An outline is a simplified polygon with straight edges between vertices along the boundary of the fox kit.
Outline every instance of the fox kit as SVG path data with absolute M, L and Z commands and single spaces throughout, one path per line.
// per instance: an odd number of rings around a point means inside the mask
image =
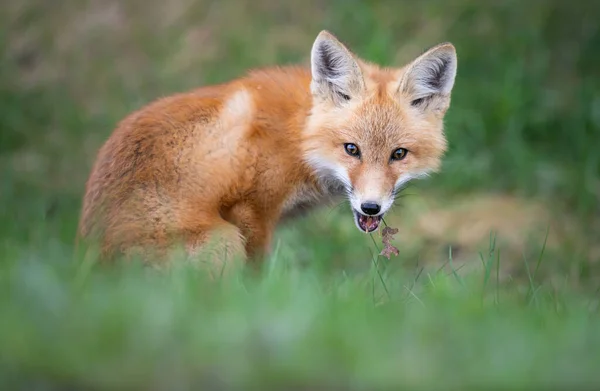
M 449 42 L 435 46 L 401 68 L 382 68 L 359 58 L 329 32 L 321 31 L 311 48 L 311 68 L 281 67 L 255 70 L 240 79 L 156 100 L 125 118 L 100 150 L 87 183 L 77 240 L 97 243 L 103 259 L 139 254 L 160 264 L 167 251 L 179 245 L 194 259 L 211 244 L 211 264 L 219 264 L 233 258 L 257 265 L 268 251 L 273 233 L 280 221 L 341 196 L 349 199 L 356 228 L 365 233 L 377 230 L 384 215 L 391 207 L 397 194 L 408 181 L 438 171 L 446 146 L 442 120 L 449 106 L 457 67 L 456 49 Z

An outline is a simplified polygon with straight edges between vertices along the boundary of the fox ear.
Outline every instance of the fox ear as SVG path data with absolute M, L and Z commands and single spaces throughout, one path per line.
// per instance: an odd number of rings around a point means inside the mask
M 430 49 L 409 64 L 401 79 L 399 89 L 401 93 L 409 98 L 412 106 L 417 107 L 423 110 L 432 110 L 443 115 L 449 106 L 451 92 L 454 84 L 457 68 L 457 59 L 455 47 L 449 43 L 445 43 L 436 46 Z
M 337 104 L 342 104 L 346 101 L 351 100 L 364 89 L 364 82 L 361 70 L 352 53 L 338 40 L 331 34 L 324 30 L 317 37 L 313 45 L 311 52 L 311 69 L 312 75 L 311 90 L 314 95 L 319 97 L 332 99 Z

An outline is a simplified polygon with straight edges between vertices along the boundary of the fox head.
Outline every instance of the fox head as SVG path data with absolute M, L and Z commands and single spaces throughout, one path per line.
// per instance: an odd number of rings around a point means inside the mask
M 359 58 L 327 31 L 322 31 L 315 40 L 311 53 L 311 68 L 312 78 L 310 86 L 313 103 L 305 130 L 304 155 L 306 161 L 322 179 L 343 184 L 352 208 L 356 225 L 362 232 L 371 232 L 377 229 L 383 216 L 393 204 L 398 193 L 410 180 L 422 177 L 439 170 L 441 159 L 446 150 L 446 141 L 443 130 L 443 118 L 449 106 L 457 68 L 455 47 L 449 43 L 440 44 L 430 49 L 409 63 L 399 68 L 382 68 Z

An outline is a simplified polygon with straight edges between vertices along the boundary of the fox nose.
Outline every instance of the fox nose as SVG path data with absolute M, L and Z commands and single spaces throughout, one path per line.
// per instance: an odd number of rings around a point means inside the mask
M 372 202 L 365 202 L 361 204 L 361 208 L 363 212 L 367 215 L 375 215 L 380 212 L 381 208 L 379 204 Z

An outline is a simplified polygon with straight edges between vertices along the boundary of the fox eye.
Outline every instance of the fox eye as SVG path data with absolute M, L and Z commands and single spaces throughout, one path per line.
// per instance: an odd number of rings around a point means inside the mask
M 360 157 L 360 152 L 358 147 L 354 144 L 350 143 L 345 143 L 347 144 L 344 144 L 345 151 L 351 156 L 358 157 Z
M 392 161 L 396 161 L 403 160 L 406 156 L 408 154 L 408 150 L 407 150 L 404 148 L 398 148 L 392 153 L 391 158 Z

